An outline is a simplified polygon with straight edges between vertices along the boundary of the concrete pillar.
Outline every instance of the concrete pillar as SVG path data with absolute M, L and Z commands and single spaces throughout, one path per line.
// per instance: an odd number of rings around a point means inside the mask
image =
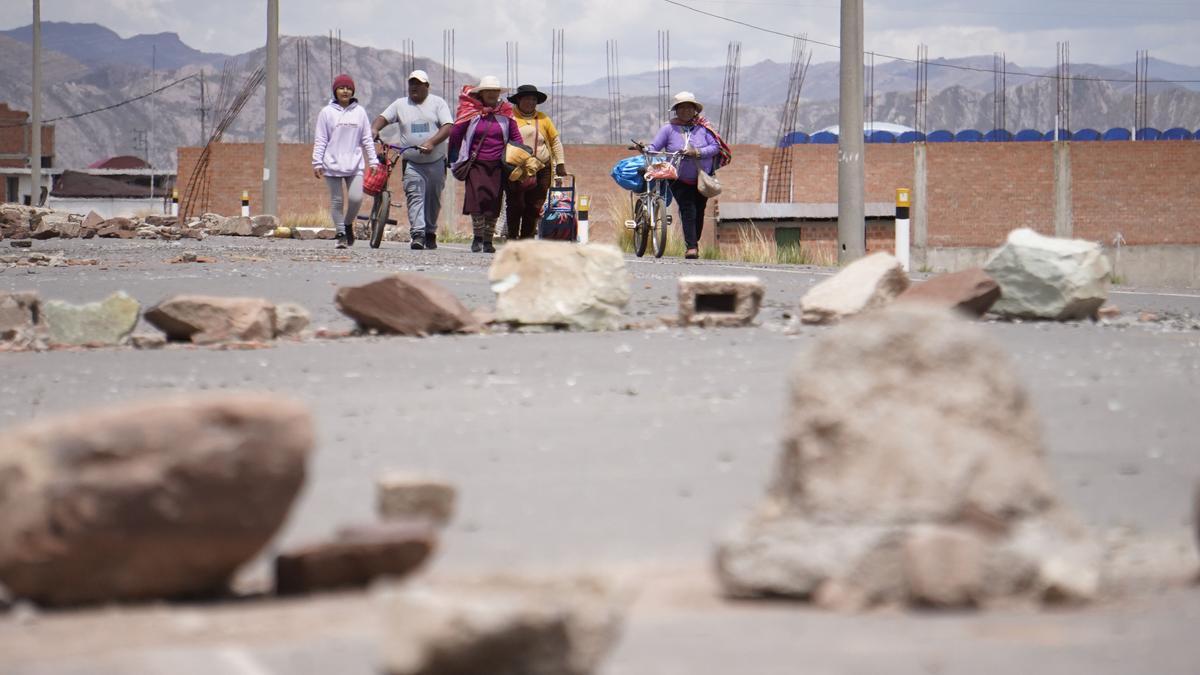
M 263 214 L 278 215 L 278 178 L 277 174 L 278 152 L 279 57 L 279 0 L 268 0 L 266 59 L 266 75 L 264 159 L 263 184 Z
M 864 112 L 863 63 L 863 0 L 841 0 L 840 86 L 839 91 L 838 213 L 838 265 L 846 265 L 864 256 L 866 252 L 865 229 L 865 171 L 863 123 Z
M 1055 199 L 1054 233 L 1056 237 L 1065 238 L 1073 238 L 1073 224 L 1070 146 L 1068 141 L 1054 142 Z
M 456 202 L 459 182 L 447 171 L 441 195 L 441 208 L 438 218 L 438 228 L 445 238 L 458 231 L 456 225 L 461 211 L 461 206 Z
M 911 213 L 912 235 L 911 249 L 913 267 L 918 270 L 927 267 L 928 261 L 927 247 L 928 227 L 927 206 L 928 202 L 927 179 L 927 147 L 924 142 L 913 143 L 914 151 L 914 168 Z
M 30 126 L 30 202 L 32 206 L 41 206 L 42 169 L 42 116 L 41 107 L 42 89 L 40 0 L 33 1 L 32 45 L 32 100 Z

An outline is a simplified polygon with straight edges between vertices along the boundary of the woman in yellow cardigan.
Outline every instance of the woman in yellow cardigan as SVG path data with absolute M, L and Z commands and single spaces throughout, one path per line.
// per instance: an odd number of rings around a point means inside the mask
M 549 189 L 551 178 L 550 166 L 554 165 L 556 174 L 563 177 L 567 173 L 561 139 L 551 119 L 544 113 L 537 111 L 537 106 L 547 100 L 548 96 L 533 85 L 520 85 L 508 99 L 515 107 L 514 117 L 521 132 L 523 143 L 533 149 L 533 154 L 543 166 L 536 175 L 536 181 L 518 182 L 506 181 L 506 214 L 508 239 L 530 239 L 535 235 L 540 211 Z

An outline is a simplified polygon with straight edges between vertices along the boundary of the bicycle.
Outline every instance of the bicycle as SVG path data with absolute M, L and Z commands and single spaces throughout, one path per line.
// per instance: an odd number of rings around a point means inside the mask
M 645 161 L 645 190 L 631 193 L 634 220 L 626 221 L 625 226 L 634 231 L 634 252 L 637 257 L 645 255 L 650 239 L 654 240 L 654 258 L 661 258 L 666 249 L 667 233 L 673 221 L 672 215 L 665 213 L 671 201 L 669 181 L 677 177 L 679 164 L 683 156 L 681 151 L 670 152 L 649 150 L 644 143 L 634 140 L 628 149 L 640 151 Z
M 388 218 L 391 206 L 399 207 L 404 205 L 391 202 L 391 192 L 388 188 L 388 182 L 396 164 L 400 161 L 404 152 L 417 146 L 399 146 L 387 144 L 384 149 L 384 159 L 380 163 L 384 168 L 382 181 L 376 178 L 374 182 L 378 184 L 377 192 L 374 186 L 368 186 L 368 179 L 364 178 L 364 193 L 371 195 L 374 200 L 369 216 L 357 216 L 358 219 L 368 220 L 369 242 L 370 248 L 380 248 L 385 229 L 388 224 L 397 225 L 399 221 Z

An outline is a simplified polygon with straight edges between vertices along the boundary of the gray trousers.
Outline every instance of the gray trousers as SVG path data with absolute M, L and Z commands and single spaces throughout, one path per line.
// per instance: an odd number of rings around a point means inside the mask
M 336 177 L 332 176 L 325 176 L 325 180 L 331 196 L 331 217 L 337 232 L 344 233 L 347 227 L 352 226 L 359 212 L 363 198 L 363 175 L 360 173 L 353 176 Z M 343 213 L 343 204 L 345 208 Z
M 423 164 L 406 161 L 403 176 L 403 187 L 406 198 L 411 233 L 436 233 L 441 204 L 441 195 L 446 179 L 446 164 L 443 160 Z

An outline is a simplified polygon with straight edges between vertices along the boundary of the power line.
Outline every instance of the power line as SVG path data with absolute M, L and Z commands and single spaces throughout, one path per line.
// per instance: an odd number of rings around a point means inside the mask
M 179 79 L 163 86 L 138 96 L 104 107 L 84 112 L 61 116 L 44 120 L 45 123 L 74 119 L 85 116 L 109 110 L 129 104 L 143 99 L 197 77 L 197 73 Z M 0 125 L 0 127 L 18 127 L 29 126 L 28 122 L 25 123 Z
M 709 17 L 743 26 L 755 30 L 794 40 L 797 36 L 695 8 L 676 0 L 663 0 L 663 2 Z M 993 69 L 946 63 L 930 62 L 928 65 L 959 70 L 995 74 Z M 1070 80 L 1117 83 L 1136 83 L 1137 79 L 1107 78 L 1080 76 L 1071 76 Z M 1052 80 L 1060 79 L 1058 74 L 1039 74 L 1016 71 L 1007 71 L 1009 75 Z M 877 52 L 876 56 L 908 63 L 917 63 L 913 59 Z M 1156 80 L 1157 82 L 1167 84 L 1200 84 L 1200 80 Z M 840 50 L 840 45 L 832 43 L 809 39 L 810 43 Z

